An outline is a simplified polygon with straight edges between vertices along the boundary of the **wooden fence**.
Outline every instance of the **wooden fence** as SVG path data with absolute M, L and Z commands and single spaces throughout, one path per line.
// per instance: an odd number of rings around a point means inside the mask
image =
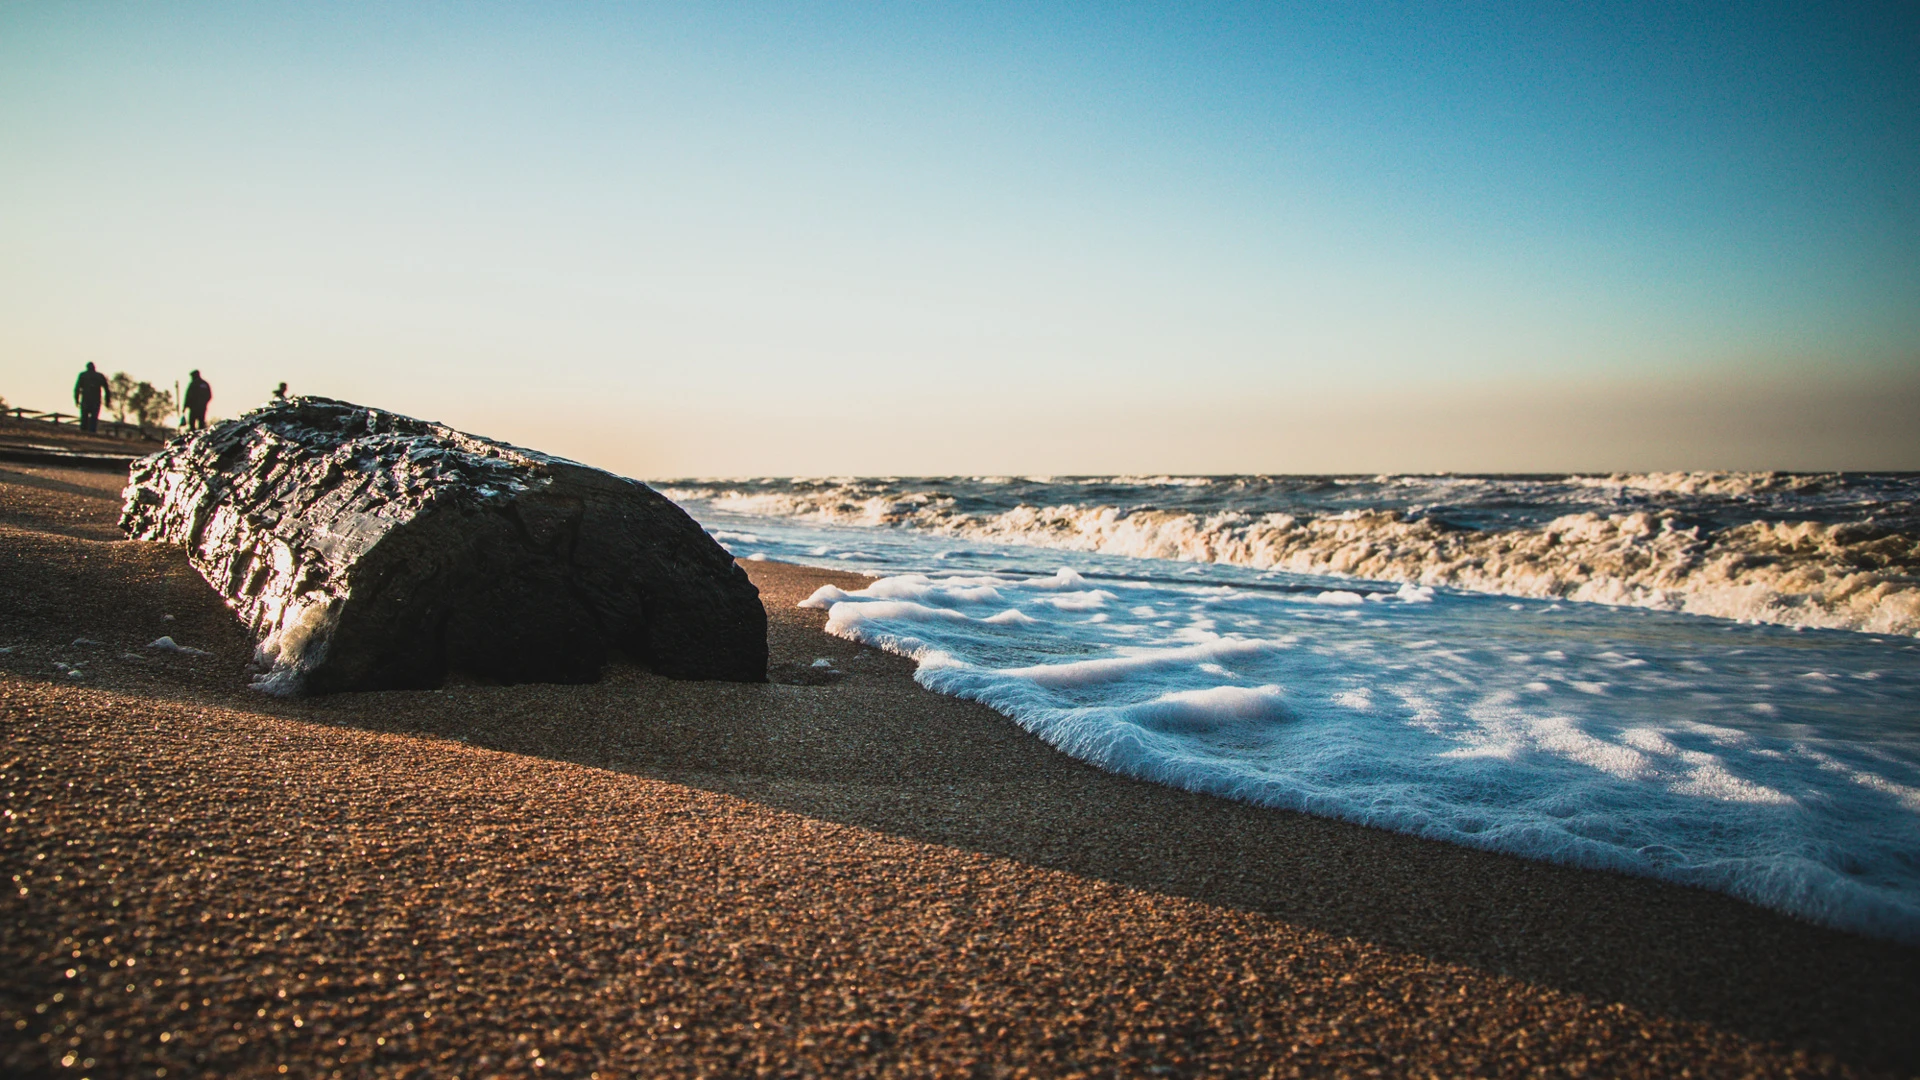
M 165 437 L 173 433 L 173 429 L 161 425 L 148 430 L 138 425 L 103 418 L 99 421 L 97 433 L 104 436 L 120 438 L 139 438 L 154 435 Z M 59 425 L 79 427 L 80 417 L 76 414 L 66 414 L 58 412 L 44 412 L 18 407 L 0 408 L 0 415 L 18 420 L 43 422 Z

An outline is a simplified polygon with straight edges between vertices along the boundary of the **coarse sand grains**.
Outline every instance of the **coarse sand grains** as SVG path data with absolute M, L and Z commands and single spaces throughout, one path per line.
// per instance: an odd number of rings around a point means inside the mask
M 1494 855 L 1114 778 L 1062 757 L 988 709 L 922 691 L 906 661 L 827 636 L 798 599 L 849 574 L 748 562 L 771 616 L 772 684 L 683 683 L 618 664 L 595 686 L 451 685 L 441 691 L 277 700 L 247 690 L 248 638 L 177 550 L 116 539 L 117 475 L 0 464 L 0 791 L 5 793 L 0 1072 L 60 1076 L 1222 1075 L 1671 1075 L 1912 1074 L 1920 1069 L 1920 951 L 1824 930 L 1708 892 Z M 148 648 L 163 634 L 208 656 Z

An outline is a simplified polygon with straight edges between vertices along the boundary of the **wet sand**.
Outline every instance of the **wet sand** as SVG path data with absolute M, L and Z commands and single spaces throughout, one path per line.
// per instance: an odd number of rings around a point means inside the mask
M 116 539 L 118 476 L 0 464 L 0 649 L 6 888 L 0 920 L 0 1072 L 100 1076 L 876 1075 L 1509 1074 L 1716 1075 L 1920 1072 L 1920 951 L 1821 929 L 1708 892 L 1524 861 L 1113 778 L 1059 755 L 988 709 L 921 691 L 905 661 L 828 636 L 796 600 L 849 574 L 747 563 L 770 611 L 775 684 L 679 683 L 619 665 L 595 686 L 481 686 L 279 702 L 246 690 L 248 639 L 176 549 Z M 147 649 L 163 633 L 207 656 Z

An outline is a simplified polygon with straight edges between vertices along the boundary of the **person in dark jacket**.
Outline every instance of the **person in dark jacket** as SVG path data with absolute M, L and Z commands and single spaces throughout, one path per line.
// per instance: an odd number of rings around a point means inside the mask
M 212 396 L 210 384 L 202 378 L 199 370 L 193 370 L 190 374 L 190 380 L 184 394 L 184 403 L 188 412 L 188 427 L 193 430 L 204 430 L 206 426 L 206 411 Z
M 111 394 L 108 379 L 96 369 L 92 362 L 88 362 L 76 381 L 73 398 L 79 410 L 81 429 L 90 433 L 97 432 L 99 413 L 103 403 L 111 405 Z

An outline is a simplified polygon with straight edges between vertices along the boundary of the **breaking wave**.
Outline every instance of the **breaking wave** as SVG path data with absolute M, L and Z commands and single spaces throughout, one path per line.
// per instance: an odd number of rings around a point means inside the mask
M 905 529 L 957 539 L 1437 586 L 1516 596 L 1634 606 L 1752 622 L 1920 636 L 1920 533 L 1913 510 L 1920 477 L 1762 473 L 1666 473 L 1544 478 L 1394 477 L 1353 478 L 1161 477 L 785 481 L 673 484 L 662 489 L 671 498 L 734 514 L 810 520 L 840 526 Z

